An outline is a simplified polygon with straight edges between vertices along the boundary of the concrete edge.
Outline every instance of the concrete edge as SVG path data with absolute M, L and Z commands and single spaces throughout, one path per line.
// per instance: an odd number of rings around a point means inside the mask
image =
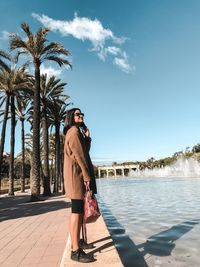
M 113 240 L 109 232 L 103 217 L 102 214 L 95 223 L 87 224 L 88 240 L 99 240 L 105 237 L 105 236 L 110 238 L 109 243 L 111 242 L 114 244 L 108 248 L 103 249 L 104 253 L 100 252 L 101 253 L 98 253 L 96 257 L 97 261 L 92 264 L 92 266 L 105 266 L 103 267 L 109 266 L 122 267 L 123 265 L 120 258 L 116 248 Z M 69 259 L 70 252 L 71 248 L 71 239 L 69 234 L 68 237 L 64 251 L 62 257 L 60 265 L 60 267 L 64 267 L 73 265 L 73 267 L 78 266 L 76 267 L 80 266 L 80 263 L 76 262 L 71 263 Z M 97 247 L 100 246 L 105 245 L 107 241 L 97 243 Z M 87 264 L 88 267 L 91 264 Z M 95 230 L 98 229 L 98 231 Z

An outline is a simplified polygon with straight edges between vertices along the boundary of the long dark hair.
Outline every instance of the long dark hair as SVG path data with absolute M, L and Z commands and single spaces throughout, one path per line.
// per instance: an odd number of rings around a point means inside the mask
M 65 136 L 67 132 L 71 127 L 71 126 L 75 125 L 74 116 L 74 114 L 76 110 L 81 110 L 78 108 L 73 108 L 69 110 L 68 109 L 65 121 L 64 130 L 63 128 L 63 133 Z

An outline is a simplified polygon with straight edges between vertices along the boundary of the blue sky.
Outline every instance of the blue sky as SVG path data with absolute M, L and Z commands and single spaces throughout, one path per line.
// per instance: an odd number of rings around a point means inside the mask
M 85 121 L 91 131 L 93 141 L 91 153 L 94 163 L 133 160 L 146 160 L 151 157 L 159 158 L 172 155 L 176 151 L 184 150 L 187 146 L 191 147 L 200 142 L 200 33 L 200 1 L 196 0 L 130 0 L 106 1 L 88 0 L 82 1 L 72 0 L 42 1 L 9 0 L 0 2 L 1 17 L 0 22 L 0 48 L 5 49 L 8 44 L 8 32 L 16 32 L 21 34 L 20 23 L 24 21 L 29 23 L 33 31 L 42 26 L 48 26 L 52 31 L 49 35 L 49 40 L 59 41 L 70 51 L 71 55 L 70 59 L 73 65 L 73 70 L 60 69 L 54 64 L 46 64 L 42 70 L 55 74 L 68 83 L 65 90 L 76 107 L 80 107 L 85 114 Z M 6 143 L 6 151 L 9 151 L 9 129 L 8 127 Z M 16 139 L 16 154 L 20 151 L 20 142 Z M 17 139 L 20 135 L 19 129 L 17 125 Z

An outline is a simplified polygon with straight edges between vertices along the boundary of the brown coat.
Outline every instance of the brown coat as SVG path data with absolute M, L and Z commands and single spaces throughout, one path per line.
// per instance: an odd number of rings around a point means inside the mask
M 83 199 L 85 191 L 84 181 L 90 181 L 91 186 L 94 193 L 96 193 L 96 184 L 94 176 L 93 168 L 89 154 L 90 144 L 91 139 L 87 137 L 84 138 L 78 127 L 72 126 L 67 132 L 65 139 L 64 152 L 64 182 L 66 195 L 71 199 Z

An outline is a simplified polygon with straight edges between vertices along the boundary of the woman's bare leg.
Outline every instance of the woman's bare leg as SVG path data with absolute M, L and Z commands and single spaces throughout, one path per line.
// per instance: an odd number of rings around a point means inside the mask
M 80 215 L 79 220 L 79 227 L 77 235 L 78 241 L 80 241 L 80 235 L 81 231 L 82 223 L 83 214 L 78 214 Z
M 82 223 L 82 216 L 84 215 L 76 213 L 71 213 L 70 220 L 70 230 L 71 242 L 72 246 L 71 246 L 73 251 L 77 250 L 79 248 L 80 234 L 81 227 Z

